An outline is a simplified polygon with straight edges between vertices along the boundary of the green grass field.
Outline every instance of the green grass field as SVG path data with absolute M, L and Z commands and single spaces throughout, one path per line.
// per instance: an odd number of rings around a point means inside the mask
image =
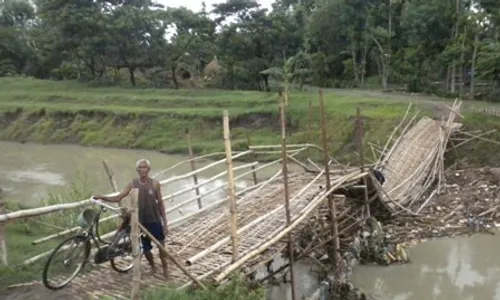
M 278 97 L 275 93 L 244 91 L 206 90 L 133 89 L 113 87 L 103 88 L 88 87 L 76 82 L 45 81 L 19 77 L 15 78 L 0 78 L 0 89 L 2 93 L 0 100 L 0 121 L 5 129 L 0 134 L 0 139 L 46 143 L 75 143 L 85 145 L 149 149 L 172 153 L 187 153 L 186 129 L 190 129 L 195 152 L 199 154 L 223 150 L 222 133 L 222 114 L 224 109 L 228 109 L 230 113 L 232 148 L 239 151 L 246 147 L 246 135 L 250 135 L 253 144 L 280 144 L 280 129 Z M 341 159 L 345 156 L 349 159 L 355 150 L 355 125 L 356 108 L 360 107 L 364 122 L 364 142 L 383 144 L 404 114 L 411 100 L 422 115 L 433 116 L 437 113 L 447 113 L 446 108 L 437 108 L 441 103 L 450 104 L 450 100 L 392 94 L 368 91 L 326 90 L 324 95 L 329 145 L 333 155 Z M 320 144 L 320 121 L 318 92 L 292 92 L 286 112 L 288 125 L 289 143 L 300 143 L 309 142 Z M 475 102 L 466 102 L 464 106 L 484 107 L 491 104 Z M 311 116 L 312 132 L 308 134 L 309 106 L 312 101 Z M 473 117 L 475 126 L 484 122 L 480 117 Z M 496 121 L 489 120 L 488 124 L 496 126 Z M 366 154 L 371 156 L 371 150 L 365 147 Z

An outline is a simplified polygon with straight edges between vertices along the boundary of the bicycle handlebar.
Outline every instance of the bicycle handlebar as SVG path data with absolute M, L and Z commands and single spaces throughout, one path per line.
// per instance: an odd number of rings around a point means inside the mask
M 106 204 L 101 201 L 96 199 L 92 197 L 90 199 L 91 202 L 107 208 L 115 211 L 121 211 L 121 208 L 119 207 L 114 207 Z

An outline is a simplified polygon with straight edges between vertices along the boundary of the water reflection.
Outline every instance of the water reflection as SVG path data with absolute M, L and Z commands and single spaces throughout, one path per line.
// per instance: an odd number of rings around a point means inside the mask
M 88 186 L 92 187 L 95 193 L 105 193 L 111 190 L 110 184 L 102 165 L 102 160 L 106 159 L 114 173 L 116 181 L 120 189 L 136 176 L 135 163 L 140 158 L 148 158 L 152 164 L 152 175 L 189 158 L 182 155 L 167 155 L 152 151 L 115 149 L 111 148 L 95 148 L 72 145 L 54 145 L 24 144 L 8 142 L 0 142 L 0 186 L 6 199 L 28 205 L 35 206 L 39 205 L 39 201 L 46 196 L 47 192 L 57 193 L 68 189 L 71 183 L 85 179 Z M 186 178 L 164 186 L 162 190 L 164 195 L 192 186 L 193 178 Z M 197 179 L 200 183 L 227 169 L 226 164 L 220 164 L 200 173 Z M 173 170 L 156 178 L 161 180 L 191 171 L 190 164 L 184 164 Z M 201 193 L 211 190 L 226 183 L 226 176 L 222 177 L 200 188 Z M 278 166 L 258 171 L 259 181 L 267 178 L 273 173 L 277 171 Z M 226 191 L 222 189 L 202 199 L 202 201 L 211 201 L 225 196 Z M 247 184 L 247 180 L 251 180 L 251 175 L 247 175 L 244 180 L 239 180 L 236 184 L 237 189 L 243 189 Z M 174 198 L 174 202 L 180 201 L 196 196 L 195 191 Z M 192 211 L 198 208 L 195 201 L 193 206 L 188 207 L 186 211 Z M 198 168 L 212 161 L 197 162 Z M 249 170 L 237 171 L 237 175 Z M 241 165 L 234 162 L 234 166 Z
M 371 266 L 360 266 L 356 267 L 353 277 L 354 284 L 365 291 L 373 294 L 380 299 L 408 300 L 435 299 L 449 299 L 464 300 L 468 299 L 495 300 L 500 300 L 500 260 L 497 259 L 500 246 L 500 237 L 480 234 L 469 237 L 461 237 L 431 241 L 421 244 L 411 250 L 412 264 L 387 267 Z

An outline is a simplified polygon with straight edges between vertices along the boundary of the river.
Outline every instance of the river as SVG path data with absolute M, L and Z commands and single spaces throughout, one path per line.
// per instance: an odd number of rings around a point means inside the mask
M 432 240 L 418 245 L 409 251 L 413 263 L 388 267 L 372 266 L 357 266 L 353 273 L 353 282 L 355 286 L 373 295 L 382 300 L 467 300 L 500 300 L 500 260 L 497 255 L 500 248 L 500 236 L 494 235 L 477 234 L 470 237 L 464 236 L 445 239 Z
M 168 155 L 153 151 L 85 147 L 73 145 L 47 145 L 7 142 L 0 142 L 0 187 L 3 191 L 3 198 L 28 206 L 40 206 L 40 200 L 46 197 L 48 193 L 57 193 L 68 191 L 72 183 L 84 185 L 94 193 L 107 193 L 111 191 L 111 186 L 103 167 L 102 160 L 106 159 L 115 176 L 116 181 L 120 189 L 136 176 L 135 164 L 138 159 L 147 158 L 152 164 L 151 176 L 189 158 L 183 155 Z M 193 185 L 193 178 L 187 178 L 166 186 L 163 190 L 163 195 Z M 200 173 L 198 177 L 201 182 L 225 170 L 227 165 L 223 163 Z M 158 177 L 159 180 L 191 171 L 190 164 L 186 163 Z M 200 188 L 201 193 L 212 189 L 226 182 L 226 176 L 222 177 Z M 279 169 L 279 165 L 261 170 L 257 173 L 260 180 L 267 178 Z M 237 188 L 244 188 L 249 182 L 251 175 L 247 175 L 243 180 L 236 182 Z M 185 194 L 173 200 L 183 199 L 194 196 L 194 192 Z M 220 193 L 213 193 L 206 199 L 209 201 L 220 197 Z M 197 163 L 198 168 L 212 161 L 203 160 Z M 249 170 L 249 168 L 234 174 L 240 174 Z
M 430 300 L 439 299 L 468 300 L 473 299 L 490 300 L 500 300 L 500 262 L 496 255 L 500 246 L 500 237 L 478 234 L 471 237 L 461 237 L 428 241 L 409 250 L 413 263 L 389 267 L 373 266 L 356 266 L 353 275 L 353 283 L 358 287 L 382 300 Z M 47 193 L 67 190 L 70 183 L 81 181 L 82 176 L 96 193 L 105 193 L 111 190 L 109 182 L 102 165 L 102 160 L 106 159 L 113 170 L 119 187 L 135 176 L 135 162 L 141 158 L 148 158 L 152 164 L 152 175 L 185 159 L 184 155 L 167 155 L 152 151 L 130 150 L 103 148 L 93 148 L 70 145 L 47 145 L 0 142 L 0 186 L 4 191 L 4 198 L 29 206 L 38 206 Z M 315 275 L 310 269 L 313 265 L 307 261 L 297 262 L 296 273 L 297 290 L 300 298 L 311 294 L 320 285 Z M 268 299 L 277 300 L 291 300 L 290 284 L 282 284 L 277 286 L 269 286 L 267 290 Z M 166 187 L 164 194 L 193 184 L 191 177 Z M 200 182 L 224 170 L 227 166 L 221 163 L 218 167 L 201 173 L 199 177 Z M 162 179 L 190 171 L 190 164 L 186 164 L 158 177 Z M 280 165 L 257 173 L 260 181 L 275 173 Z M 203 187 L 202 193 L 224 183 L 226 178 L 221 178 Z M 249 184 L 250 175 L 237 183 L 237 187 L 241 188 Z M 215 193 L 203 200 L 210 201 L 223 196 Z M 198 163 L 199 167 L 211 161 L 205 161 Z M 193 196 L 195 192 L 182 198 Z M 192 209 L 196 209 L 195 202 Z

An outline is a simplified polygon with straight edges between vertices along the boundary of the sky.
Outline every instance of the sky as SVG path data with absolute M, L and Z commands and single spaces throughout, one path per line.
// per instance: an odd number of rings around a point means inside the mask
M 156 0 L 157 2 L 162 4 L 166 6 L 175 7 L 179 7 L 184 6 L 193 11 L 196 12 L 200 11 L 202 7 L 202 1 L 198 0 L 186 0 L 178 1 L 160 0 Z M 212 10 L 212 4 L 222 3 L 226 1 L 222 0 L 204 0 L 205 3 L 208 11 Z M 257 0 L 257 1 L 262 7 L 266 8 L 271 9 L 271 4 L 275 1 L 273 0 Z

